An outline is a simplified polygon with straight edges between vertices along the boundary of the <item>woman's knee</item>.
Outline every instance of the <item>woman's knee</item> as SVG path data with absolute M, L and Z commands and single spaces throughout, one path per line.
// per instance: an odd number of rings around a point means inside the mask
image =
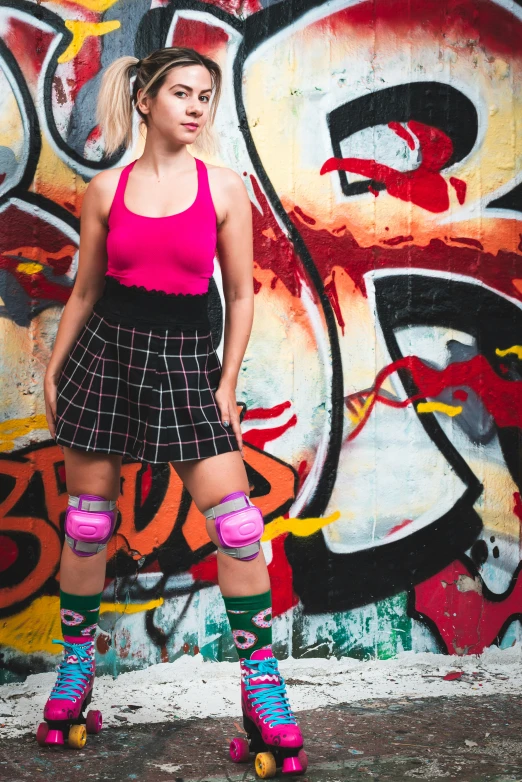
M 105 548 L 115 529 L 118 511 L 115 504 L 119 493 L 121 458 L 76 452 L 66 454 L 66 480 L 69 497 L 65 518 L 65 542 L 78 557 L 90 557 L 99 553 Z

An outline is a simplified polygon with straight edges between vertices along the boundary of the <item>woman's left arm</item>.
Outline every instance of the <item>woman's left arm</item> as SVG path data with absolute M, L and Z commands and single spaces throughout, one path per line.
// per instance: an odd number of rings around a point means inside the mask
M 221 413 L 223 423 L 227 422 L 232 428 L 243 454 L 243 445 L 236 399 L 236 388 L 239 372 L 251 332 L 254 311 L 252 213 L 251 203 L 245 185 L 236 173 L 228 169 L 223 169 L 221 173 L 222 179 L 221 196 L 225 214 L 218 227 L 217 249 L 222 275 L 224 296 L 226 305 L 224 337 L 224 348 L 221 379 L 215 396 Z

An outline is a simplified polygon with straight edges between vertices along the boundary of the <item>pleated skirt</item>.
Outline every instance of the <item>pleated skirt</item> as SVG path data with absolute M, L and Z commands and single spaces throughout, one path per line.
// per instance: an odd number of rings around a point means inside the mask
M 95 309 L 76 339 L 62 370 L 57 391 L 56 440 L 58 444 L 86 451 L 121 454 L 146 463 L 161 463 L 205 458 L 222 453 L 239 450 L 233 430 L 223 425 L 215 397 L 221 374 L 221 365 L 213 345 L 210 328 L 197 329 L 166 328 L 123 325 L 99 314 Z

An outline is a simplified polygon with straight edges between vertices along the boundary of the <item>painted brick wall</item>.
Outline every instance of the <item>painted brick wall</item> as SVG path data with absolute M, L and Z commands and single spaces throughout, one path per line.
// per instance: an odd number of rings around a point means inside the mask
M 280 655 L 390 657 L 402 650 L 473 654 L 492 644 L 518 641 L 522 598 L 520 581 L 522 366 L 522 2 L 503 0 L 371 0 L 218 3 L 90 0 L 36 3 L 12 0 L 0 7 L 0 682 L 53 668 L 57 651 L 60 527 L 67 499 L 62 454 L 48 436 L 41 385 L 60 315 L 75 279 L 81 199 L 89 180 L 104 167 L 103 142 L 94 118 L 101 71 L 122 53 L 141 57 L 160 46 L 190 45 L 218 60 L 224 69 L 225 89 L 217 120 L 221 151 L 208 161 L 240 172 L 250 192 L 254 217 L 256 317 L 238 388 L 252 494 L 266 516 L 264 544 L 273 585 L 276 644 Z M 216 583 L 215 558 L 201 519 L 170 465 L 146 466 L 125 462 L 120 525 L 112 543 L 97 646 L 99 670 L 116 673 L 199 652 L 211 659 L 232 659 L 235 654 Z M 211 290 L 214 337 L 222 350 L 222 293 L 218 267 Z M 136 132 L 133 148 L 112 164 L 123 165 L 140 155 L 144 142 Z

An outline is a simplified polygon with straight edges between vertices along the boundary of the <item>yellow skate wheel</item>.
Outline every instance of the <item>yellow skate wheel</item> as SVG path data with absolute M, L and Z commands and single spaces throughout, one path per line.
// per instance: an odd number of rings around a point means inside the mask
M 70 729 L 68 737 L 68 743 L 71 748 L 79 749 L 84 747 L 86 743 L 87 737 L 87 733 L 85 725 L 73 725 Z
M 255 761 L 255 770 L 259 778 L 266 779 L 273 778 L 276 774 L 276 762 L 274 756 L 269 752 L 263 752 L 257 754 Z

